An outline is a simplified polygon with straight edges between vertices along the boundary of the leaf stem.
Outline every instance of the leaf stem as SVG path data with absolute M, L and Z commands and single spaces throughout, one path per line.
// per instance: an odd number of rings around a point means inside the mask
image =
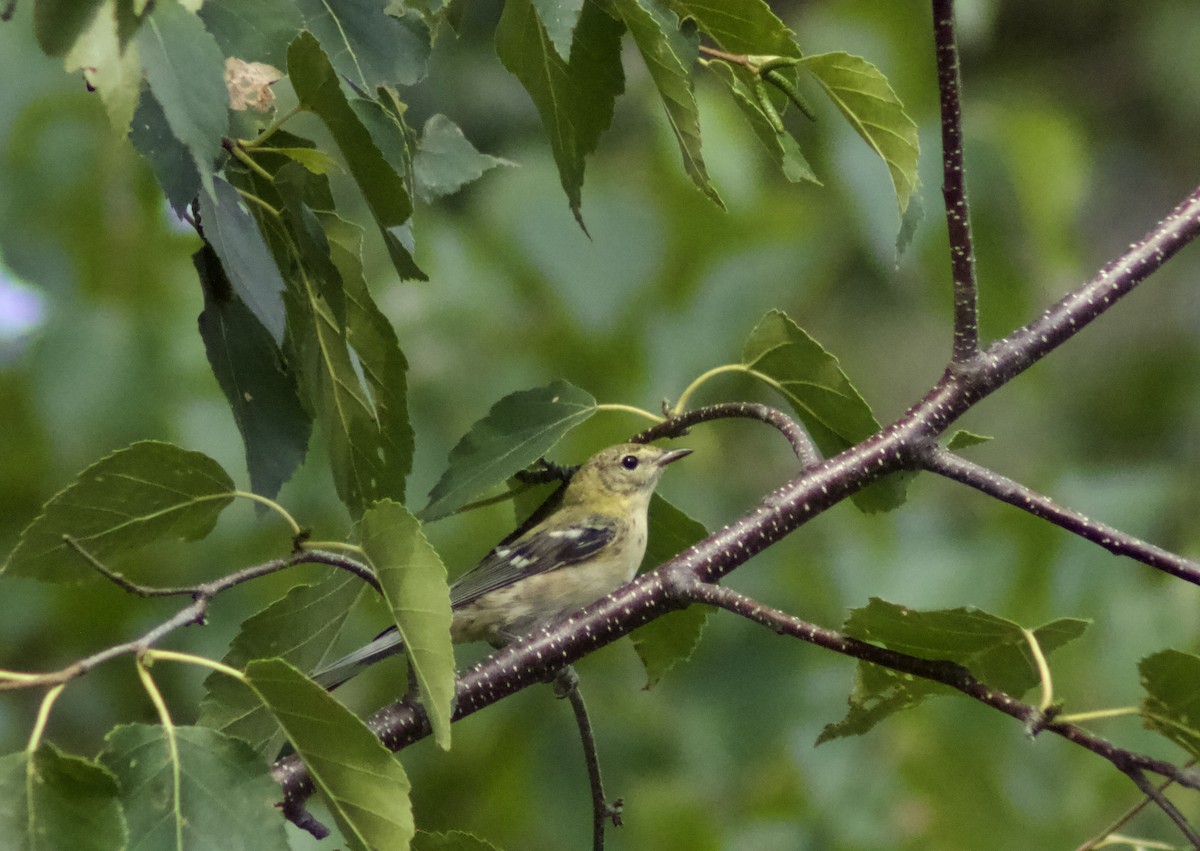
M 236 144 L 246 149 L 255 149 L 260 147 L 263 143 L 277 132 L 290 119 L 304 110 L 303 106 L 298 104 L 287 112 L 278 117 L 253 140 L 237 140 Z
M 1053 695 L 1053 685 L 1050 670 L 1047 661 L 1034 632 L 1026 628 L 1020 629 L 1032 653 L 1038 672 L 1041 685 L 1042 696 L 1038 708 L 1043 715 L 1049 711 L 1054 704 Z
M 26 748 L 26 753 L 31 755 L 38 749 L 46 727 L 52 707 L 65 688 L 66 683 L 61 683 L 48 690 L 40 705 L 33 730 Z
M 634 406 L 616 403 L 605 403 L 595 405 L 595 411 L 620 412 L 624 412 L 634 414 L 650 420 L 656 423 L 664 421 L 664 417 Z
M 172 808 L 175 812 L 175 830 L 177 847 L 184 848 L 183 829 L 183 819 L 180 811 L 182 794 L 181 771 L 181 763 L 175 726 L 162 695 L 149 672 L 144 652 L 136 656 L 136 669 L 144 687 L 159 716 L 162 725 L 172 769 L 172 783 L 173 791 Z
M 301 535 L 303 530 L 291 514 L 278 503 L 264 496 L 248 491 L 236 490 L 233 495 L 259 503 L 274 511 L 285 520 L 291 529 L 293 536 L 297 536 Z

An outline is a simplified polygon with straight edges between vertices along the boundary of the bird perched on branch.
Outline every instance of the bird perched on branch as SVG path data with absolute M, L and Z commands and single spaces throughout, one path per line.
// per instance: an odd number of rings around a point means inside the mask
M 498 647 L 603 597 L 632 579 L 644 556 L 647 542 L 647 513 L 650 500 L 665 466 L 691 453 L 689 449 L 667 450 L 642 444 L 620 444 L 600 451 L 579 468 L 562 492 L 560 502 L 553 512 L 524 532 L 494 548 L 478 565 L 460 577 L 450 588 L 453 617 L 451 636 L 455 643 L 485 641 Z M 401 651 L 404 644 L 394 625 L 363 647 L 314 674 L 315 681 L 332 690 L 377 661 Z

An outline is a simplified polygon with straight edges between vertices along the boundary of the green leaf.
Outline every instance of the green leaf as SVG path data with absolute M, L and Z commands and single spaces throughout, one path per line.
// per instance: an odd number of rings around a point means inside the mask
M 94 16 L 66 55 L 64 62 L 67 73 L 81 71 L 89 84 L 98 91 L 106 109 L 110 124 L 121 135 L 128 131 L 138 103 L 142 77 L 141 64 L 136 46 L 121 42 L 116 4 L 114 0 L 107 0 Z
M 660 95 L 673 132 L 679 145 L 686 173 L 700 190 L 721 208 L 725 207 L 709 177 L 702 154 L 699 112 L 692 85 L 691 72 L 698 55 L 699 40 L 694 27 L 681 28 L 677 17 L 658 0 L 614 0 L 614 6 L 632 35 Z
M 596 407 L 595 397 L 565 381 L 556 381 L 545 387 L 512 393 L 496 403 L 485 417 L 476 422 L 450 453 L 447 470 L 431 491 L 428 505 L 417 515 L 426 521 L 447 516 L 483 492 L 537 461 L 569 431 L 591 417 Z
M 283 155 L 296 162 L 315 175 L 326 175 L 332 172 L 340 172 L 342 167 L 327 153 L 315 148 L 293 147 L 275 148 L 273 152 Z
M 794 411 L 803 421 L 814 441 L 827 457 L 837 454 L 878 431 L 881 427 L 866 402 L 850 382 L 836 358 L 781 311 L 770 311 L 752 332 L 744 347 L 743 362 L 746 367 L 765 379 L 787 398 Z M 855 494 L 852 499 L 861 510 L 869 512 L 891 510 L 903 502 L 906 483 L 912 474 L 892 475 Z
M 320 43 L 337 73 L 349 80 L 363 93 L 372 93 L 379 87 L 416 84 L 425 76 L 430 50 L 430 33 L 425 24 L 415 15 L 395 16 L 384 12 L 386 4 L 380 0 L 339 0 L 337 4 L 316 0 L 302 0 L 297 4 L 304 15 L 306 28 Z
M 309 773 L 348 842 L 367 848 L 406 848 L 414 833 L 414 828 L 409 795 L 410 784 L 399 761 L 383 746 L 366 725 L 321 688 L 285 662 L 278 660 L 253 661 L 246 670 L 249 683 L 268 705 L 308 769 Z
M 658 618 L 637 629 L 630 637 L 647 673 L 646 689 L 651 688 L 677 665 L 688 660 L 698 644 L 709 614 L 713 609 L 708 606 L 694 605 Z M 646 554 L 639 572 L 655 568 L 709 535 L 708 529 L 657 494 L 652 497 L 648 519 L 648 542 Z
M 821 185 L 794 137 L 788 131 L 779 132 L 767 117 L 759 104 L 744 87 L 730 67 L 725 62 L 711 61 L 707 67 L 729 88 L 735 104 L 748 121 L 756 136 L 790 183 L 809 182 Z
M 428 203 L 434 199 L 457 192 L 462 186 L 477 179 L 486 171 L 500 165 L 515 165 L 510 161 L 480 153 L 465 137 L 460 129 L 445 116 L 439 114 L 431 117 L 424 126 L 416 155 L 413 160 L 416 190 L 420 198 Z
M 924 659 L 948 661 L 962 665 L 988 685 L 1018 698 L 1041 681 L 1026 637 L 1018 624 L 974 608 L 920 611 L 872 598 L 866 607 L 853 610 L 844 627 L 846 634 L 890 649 Z M 860 661 L 857 667 L 856 686 L 849 698 L 849 711 L 842 721 L 826 726 L 817 740 L 818 744 L 838 737 L 863 734 L 892 713 L 918 705 L 932 695 L 958 694 L 947 686 Z M 1081 636 L 1089 622 L 1063 617 L 1033 631 L 1043 654 L 1048 657 L 1054 650 Z
M 225 56 L 234 57 L 250 62 L 257 61 L 281 67 L 286 63 L 287 46 L 304 26 L 303 16 L 291 0 L 256 0 L 249 2 L 242 0 L 205 0 L 198 13 L 206 28 L 214 37 Z
M 584 4 L 584 0 L 532 0 L 534 6 L 544 29 L 562 60 L 569 61 L 575 29 L 578 23 Z
M 268 332 L 242 301 L 235 296 L 211 246 L 205 245 L 193 257 L 205 297 L 205 307 L 199 318 L 199 331 L 213 372 L 230 406 L 243 441 L 252 488 L 258 494 L 272 499 L 304 459 L 312 426 L 311 418 L 300 403 L 295 375 L 287 369 L 281 353 Z
M 42 50 L 49 56 L 63 56 L 68 52 L 93 21 L 93 17 L 103 4 L 104 0 L 37 0 L 34 4 L 34 33 Z
M 118 785 L 114 776 L 96 763 L 61 751 L 51 743 L 43 743 L 32 755 L 27 752 L 15 753 L 0 757 L 0 833 L 9 847 L 42 851 L 108 851 L 115 848 L 124 848 L 128 837 L 118 798 Z
M 73 483 L 53 497 L 43 508 L 43 513 L 24 529 L 18 544 L 3 568 L 12 574 L 52 581 L 72 581 L 95 575 L 95 571 L 62 538 L 69 535 L 101 562 L 161 539 L 178 538 L 197 540 L 209 534 L 223 508 L 233 499 L 234 483 L 220 466 L 208 456 L 161 442 L 140 441 L 89 466 Z
M 210 191 L 215 162 L 222 153 L 222 139 L 228 134 L 228 95 L 224 81 L 224 56 L 215 40 L 197 16 L 186 10 L 175 0 L 158 1 L 137 36 L 136 41 L 147 82 L 162 109 L 172 133 L 190 153 L 204 187 Z
M 277 265 L 254 220 L 242 207 L 237 191 L 220 177 L 213 180 L 214 196 L 204 192 L 200 195 L 200 222 L 205 240 L 212 246 L 236 294 L 262 324 L 277 345 L 282 345 L 286 323 L 286 312 L 283 296 L 286 287 Z
M 341 89 L 337 73 L 313 36 L 303 32 L 291 45 L 288 52 L 288 72 L 302 107 L 316 113 L 326 125 L 346 160 L 348 168 L 380 229 L 394 264 L 403 277 L 419 277 L 420 273 L 411 257 L 411 246 L 405 244 L 404 232 L 412 212 L 410 194 L 405 180 L 406 169 L 393 164 L 385 154 L 407 157 L 395 148 L 403 148 L 403 141 L 389 143 L 386 133 L 390 122 L 395 134 L 401 133 L 379 103 L 358 99 L 351 103 Z M 364 123 L 364 117 L 371 122 L 370 126 Z
M 200 193 L 200 174 L 187 148 L 172 133 L 161 105 L 148 88 L 143 88 L 130 130 L 129 138 L 134 147 L 149 164 L 171 207 L 180 216 Z
M 107 735 L 100 762 L 117 777 L 133 847 L 151 849 L 212 847 L 215 837 L 220 837 L 220 847 L 232 851 L 286 851 L 289 846 L 278 810 L 279 787 L 271 780 L 267 766 L 245 743 L 204 727 L 176 727 L 177 758 L 171 751 L 163 728 L 157 726 L 138 724 L 117 727 Z
M 899 212 L 903 218 L 908 207 L 910 198 L 918 186 L 917 168 L 919 149 L 917 126 L 905 111 L 902 104 L 884 75 L 873 65 L 860 57 L 840 52 L 805 57 L 798 63 L 798 67 L 814 75 L 854 129 L 887 165 L 897 198 Z
M 226 665 L 240 669 L 253 659 L 282 658 L 302 670 L 312 671 L 327 661 L 344 628 L 353 606 L 368 587 L 358 577 L 338 569 L 314 584 L 293 587 L 286 595 L 244 621 L 223 660 Z M 214 672 L 204 680 L 206 695 L 202 700 L 199 724 L 245 740 L 258 752 L 268 747 L 278 733 L 278 726 L 266 708 L 250 689 L 225 674 Z
M 462 831 L 429 832 L 418 830 L 411 845 L 411 851 L 500 851 L 499 847 L 472 834 Z
M 954 432 L 947 444 L 948 449 L 954 451 L 985 443 L 993 439 L 991 436 L 977 434 L 963 429 L 959 429 Z
M 364 551 L 375 568 L 405 647 L 437 742 L 444 750 L 450 746 L 450 721 L 455 691 L 455 661 L 450 636 L 452 617 L 445 566 L 421 530 L 420 522 L 402 506 L 389 500 L 381 500 L 368 509 L 359 523 L 359 531 Z
M 570 61 L 564 61 L 555 48 L 530 0 L 509 0 L 505 5 L 496 33 L 496 49 L 504 67 L 518 79 L 531 97 L 542 119 L 571 209 L 578 221 L 582 224 L 580 209 L 585 157 L 595 149 L 600 136 L 611 123 L 615 98 L 625 89 L 620 57 L 620 43 L 623 27 L 592 2 L 584 6 L 575 29 Z
M 1200 664 L 1200 656 L 1171 649 L 1167 649 L 1143 658 L 1138 667 L 1141 684 L 1146 693 L 1140 706 L 1144 727 L 1164 736 L 1186 750 L 1193 758 L 1200 757 Z
M 681 18 L 693 18 L 703 32 L 725 51 L 740 54 L 801 56 L 793 34 L 762 0 L 669 0 L 671 6 Z

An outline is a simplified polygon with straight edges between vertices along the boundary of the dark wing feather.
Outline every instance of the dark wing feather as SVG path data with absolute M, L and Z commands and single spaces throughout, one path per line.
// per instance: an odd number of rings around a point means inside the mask
M 552 530 L 537 529 L 510 543 L 497 546 L 475 567 L 460 577 L 450 588 L 452 606 L 461 607 L 492 591 L 512 584 L 526 577 L 552 570 L 581 561 L 593 555 L 614 540 L 617 534 L 617 522 L 613 519 L 598 515 L 593 515 L 568 526 L 556 527 Z

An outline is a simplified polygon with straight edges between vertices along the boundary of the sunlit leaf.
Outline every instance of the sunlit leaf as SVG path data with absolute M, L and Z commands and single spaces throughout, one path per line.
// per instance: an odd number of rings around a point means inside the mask
M 1186 750 L 1194 758 L 1200 757 L 1200 657 L 1169 648 L 1144 658 L 1138 664 L 1140 680 L 1145 693 L 1141 706 L 1142 719 L 1146 727 L 1164 736 Z
M 176 727 L 177 760 L 169 748 L 164 729 L 157 726 L 138 724 L 117 727 L 108 734 L 99 761 L 117 777 L 130 835 L 136 839 L 138 848 L 197 848 L 210 846 L 213 837 L 220 837 L 220 848 L 262 851 L 286 851 L 289 846 L 277 808 L 279 788 L 270 778 L 267 765 L 243 742 L 204 727 Z
M 574 31 L 584 5 L 584 0 L 532 0 L 543 27 L 560 57 L 565 61 L 569 61 L 573 40 Z
M 878 431 L 880 427 L 870 408 L 842 370 L 837 359 L 781 311 L 770 311 L 752 332 L 744 348 L 743 363 L 755 373 L 765 377 L 789 402 L 808 430 L 816 444 L 827 457 L 837 454 Z M 911 474 L 892 475 L 851 497 L 859 508 L 868 512 L 890 510 L 903 502 L 905 485 Z
M 946 445 L 949 450 L 955 451 L 988 442 L 994 438 L 989 436 L 977 434 L 963 429 L 958 429 L 952 434 Z
M 282 660 L 253 661 L 246 670 L 249 683 L 267 704 L 308 769 L 309 774 L 347 840 L 365 848 L 406 848 L 413 835 L 414 829 L 409 793 L 410 784 L 399 761 L 383 746 L 364 723 L 320 687 Z
M 108 0 L 100 8 L 64 58 L 66 72 L 81 71 L 89 84 L 98 91 L 108 114 L 110 125 L 121 135 L 128 131 L 138 103 L 142 79 L 142 69 L 136 45 L 121 43 L 115 0 Z
M 986 684 L 1018 698 L 1041 680 L 1028 642 L 1019 624 L 971 607 L 921 612 L 872 597 L 867 607 L 853 610 L 844 627 L 847 635 L 922 659 L 946 661 L 962 665 Z M 848 700 L 850 709 L 843 720 L 826 726 L 817 740 L 818 744 L 838 737 L 863 734 L 890 715 L 919 704 L 932 695 L 958 694 L 945 685 L 864 662 L 858 663 L 855 688 Z M 1054 650 L 1081 636 L 1089 622 L 1063 617 L 1032 631 L 1044 655 L 1049 656 Z
M 145 441 L 134 444 L 95 463 L 80 474 L 76 481 L 53 497 L 43 508 L 43 513 L 27 526 L 3 569 L 9 573 L 52 581 L 79 580 L 97 574 L 63 538 L 69 536 L 102 562 L 155 541 L 174 538 L 199 539 L 209 534 L 223 508 L 233 499 L 234 483 L 220 466 L 208 456 L 161 442 Z
M 637 629 L 631 636 L 635 648 L 645 668 L 647 676 L 646 688 L 652 687 L 677 665 L 688 660 L 698 644 L 709 613 L 713 610 L 708 606 L 694 605 L 685 609 L 664 615 Z M 707 536 L 708 529 L 657 494 L 652 498 L 648 520 L 648 544 L 641 570 L 648 570 L 658 566 Z
M 886 164 L 894 186 L 900 214 L 904 214 L 918 183 L 917 166 L 919 154 L 919 144 L 917 128 L 883 74 L 873 65 L 860 57 L 845 53 L 837 52 L 804 57 L 796 66 L 813 74 L 854 129 L 880 157 Z
M 620 43 L 623 27 L 593 3 L 585 4 L 575 29 L 569 63 L 558 54 L 530 0 L 511 0 L 506 3 L 496 31 L 496 49 L 504 67 L 518 79 L 531 97 L 542 119 L 571 209 L 581 223 L 581 197 L 585 157 L 595 150 L 599 138 L 611 122 L 615 98 L 625 89 L 620 57 Z
M 240 670 L 252 659 L 281 658 L 305 671 L 315 670 L 328 660 L 330 652 L 341 636 L 352 607 L 368 587 L 361 579 L 347 572 L 331 570 L 330 574 L 315 584 L 293 587 L 286 595 L 244 621 L 222 662 Z M 202 701 L 199 723 L 245 740 L 260 751 L 276 738 L 278 727 L 272 715 L 250 689 L 225 674 L 215 672 L 203 681 L 207 694 Z
M 45 851 L 103 851 L 125 847 L 127 832 L 124 817 L 119 804 L 117 779 L 104 768 L 89 760 L 63 752 L 50 743 L 42 743 L 35 753 L 21 752 L 0 757 L 0 833 L 9 847 Z
M 450 639 L 451 609 L 445 566 L 422 532 L 419 521 L 398 503 L 384 499 L 372 506 L 358 523 L 362 546 L 376 571 L 406 649 L 436 741 L 444 749 L 450 745 L 450 721 L 455 688 L 455 660 Z
M 411 845 L 411 851 L 501 851 L 497 846 L 472 834 L 462 831 L 450 831 L 440 832 L 418 831 Z
M 34 13 L 33 17 L 34 33 L 42 50 L 49 56 L 62 56 L 68 52 L 92 22 L 97 11 L 103 4 L 104 0 L 37 0 L 33 4 Z
M 775 14 L 764 0 L 670 0 L 671 7 L 682 17 L 691 17 L 696 21 L 700 29 L 725 51 L 737 54 L 799 56 L 800 52 L 794 40 L 793 34 Z
M 428 505 L 418 515 L 425 520 L 437 519 L 453 512 L 472 499 L 537 461 L 569 431 L 590 417 L 595 411 L 596 401 L 590 394 L 565 381 L 557 381 L 545 387 L 512 393 L 496 403 L 485 417 L 476 422 L 449 454 L 448 468 L 430 493 Z

